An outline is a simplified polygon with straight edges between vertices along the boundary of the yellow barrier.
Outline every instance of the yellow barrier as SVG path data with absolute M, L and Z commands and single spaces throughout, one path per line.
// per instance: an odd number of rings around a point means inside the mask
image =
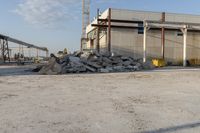
M 153 59 L 152 62 L 155 67 L 162 67 L 166 66 L 165 60 L 163 59 Z
M 190 59 L 189 61 L 190 65 L 195 66 L 196 65 L 200 65 L 200 59 Z

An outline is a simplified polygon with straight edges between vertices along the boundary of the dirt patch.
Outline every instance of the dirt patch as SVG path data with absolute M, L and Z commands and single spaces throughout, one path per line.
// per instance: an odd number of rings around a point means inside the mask
M 161 72 L 150 72 L 128 73 L 91 74 L 65 75 L 50 76 L 32 75 L 5 76 L 0 76 L 0 132 L 17 133 L 75 133 L 151 133 L 149 132 L 161 133 L 156 131 L 183 133 L 199 133 L 200 129 L 198 122 L 200 118 L 200 105 L 199 107 L 200 96 L 199 83 L 200 71 L 180 71 L 170 72 L 165 71 Z M 189 125 L 196 125 L 191 128 L 186 128 L 191 126 Z
M 18 95 L 12 94 L 0 94 L 0 102 L 1 100 L 5 100 L 15 97 L 19 96 Z
M 148 79 L 153 77 L 151 75 L 147 75 L 146 73 L 146 75 L 142 74 L 130 74 L 132 75 L 128 76 L 128 79 Z

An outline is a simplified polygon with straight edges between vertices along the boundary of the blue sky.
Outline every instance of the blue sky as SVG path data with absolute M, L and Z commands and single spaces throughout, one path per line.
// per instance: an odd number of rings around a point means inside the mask
M 81 0 L 1 0 L 0 9 L 0 33 L 8 35 L 21 40 L 39 45 L 48 47 L 51 52 L 55 52 L 67 48 L 71 51 L 78 50 L 80 46 L 81 26 Z M 102 11 L 110 7 L 114 8 L 130 9 L 137 10 L 156 11 L 192 14 L 200 14 L 200 10 L 199 5 L 200 5 L 200 1 L 196 0 L 91 0 L 91 18 L 95 17 L 97 8 L 98 8 Z

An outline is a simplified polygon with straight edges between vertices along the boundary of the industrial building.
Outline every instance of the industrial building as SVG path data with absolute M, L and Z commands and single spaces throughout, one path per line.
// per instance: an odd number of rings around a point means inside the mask
M 160 12 L 134 11 L 134 10 L 108 9 L 101 14 L 97 10 L 97 15 L 93 22 L 89 25 L 88 25 L 86 30 L 87 36 L 87 44 L 81 47 L 86 50 L 96 50 L 100 52 L 111 52 L 131 56 L 137 59 L 142 58 L 144 62 L 149 59 L 158 58 L 164 59 L 169 62 L 176 64 L 180 63 L 186 66 L 188 60 L 193 59 L 200 59 L 200 16 L 196 15 L 181 14 Z

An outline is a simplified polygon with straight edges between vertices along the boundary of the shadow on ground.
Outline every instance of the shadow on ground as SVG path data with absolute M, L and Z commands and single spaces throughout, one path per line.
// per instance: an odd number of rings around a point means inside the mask
M 28 66 L 11 66 L 7 67 L 0 67 L 0 76 L 10 76 L 25 75 L 35 75 L 38 73 L 34 73 L 30 70 L 32 70 L 32 68 Z
M 149 131 L 139 132 L 140 133 L 168 133 L 177 132 L 181 132 L 181 131 L 190 129 L 200 127 L 200 122 L 193 122 L 195 123 L 191 123 L 175 126 L 165 128 L 161 128 L 156 130 Z

